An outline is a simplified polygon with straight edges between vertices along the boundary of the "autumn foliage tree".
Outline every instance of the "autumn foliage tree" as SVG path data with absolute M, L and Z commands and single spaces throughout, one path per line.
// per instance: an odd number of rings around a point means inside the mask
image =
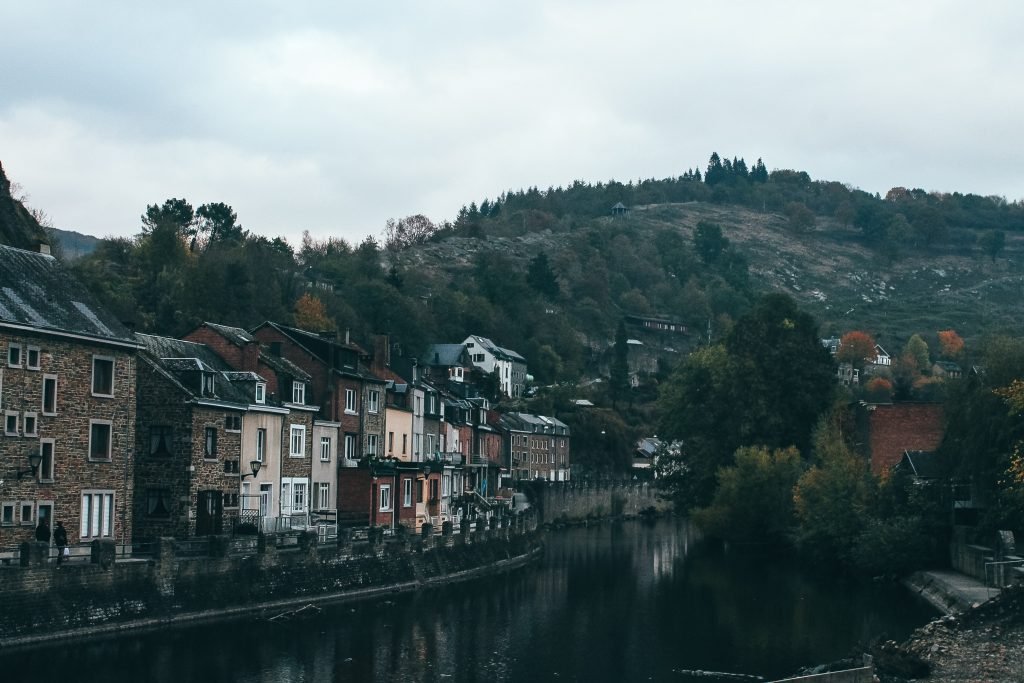
M 941 331 L 937 333 L 939 341 L 941 354 L 943 358 L 952 360 L 960 357 L 964 350 L 964 343 L 962 339 L 953 329 Z
M 862 331 L 851 331 L 842 336 L 835 357 L 841 362 L 847 362 L 860 370 L 866 363 L 875 357 L 875 350 L 876 342 L 870 334 Z
M 297 327 L 307 330 L 316 332 L 336 329 L 336 322 L 328 316 L 323 301 L 306 292 L 296 301 L 294 312 L 294 322 Z

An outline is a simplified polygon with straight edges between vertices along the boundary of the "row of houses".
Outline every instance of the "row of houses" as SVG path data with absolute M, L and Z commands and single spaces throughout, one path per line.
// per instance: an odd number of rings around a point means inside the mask
M 108 537 L 124 544 L 165 536 L 182 537 L 219 533 L 241 526 L 268 531 L 340 524 L 420 527 L 460 521 L 466 515 L 487 514 L 509 500 L 513 479 L 570 479 L 570 430 L 557 419 L 520 413 L 499 413 L 477 389 L 482 377 L 491 376 L 506 397 L 521 396 L 528 376 L 525 358 L 482 337 L 470 336 L 461 344 L 434 345 L 421 357 L 392 359 L 388 338 L 380 335 L 368 351 L 345 336 L 312 332 L 269 321 L 249 330 L 207 321 L 180 339 L 133 333 L 99 305 L 51 255 L 0 246 L 0 410 L 5 420 L 0 442 L 0 550 L 31 538 L 35 528 L 62 520 L 73 543 Z

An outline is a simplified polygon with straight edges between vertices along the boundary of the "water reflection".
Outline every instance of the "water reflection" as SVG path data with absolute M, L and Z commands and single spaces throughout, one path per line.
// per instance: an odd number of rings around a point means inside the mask
M 196 681 L 341 683 L 371 681 L 431 681 L 454 683 L 485 681 L 686 681 L 675 671 L 699 669 L 782 676 L 802 665 L 838 658 L 884 631 L 898 639 L 931 616 L 929 611 L 902 592 L 857 586 L 805 576 L 793 565 L 755 553 L 740 553 L 702 542 L 683 519 L 647 524 L 633 523 L 567 530 L 548 535 L 545 557 L 539 565 L 503 576 L 414 595 L 397 595 L 388 600 L 329 608 L 313 619 L 273 623 L 254 618 L 211 626 L 0 656 L 4 680 L 52 681 L 73 679 L 83 682 L 145 680 L 160 683 Z

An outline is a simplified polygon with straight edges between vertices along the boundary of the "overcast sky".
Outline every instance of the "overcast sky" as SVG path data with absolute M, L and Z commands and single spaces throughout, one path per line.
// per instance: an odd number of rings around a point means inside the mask
M 876 193 L 897 185 L 1024 198 L 1023 2 L 1005 2 L 807 2 L 589 1 L 321 3 L 283 2 L 17 2 L 0 3 L 0 163 L 57 226 L 99 236 L 136 234 L 145 205 L 180 196 L 197 205 L 220 200 L 233 206 L 245 228 L 269 236 L 341 236 L 354 242 L 381 231 L 387 218 L 422 213 L 437 221 L 453 218 L 461 205 L 532 185 L 679 175 L 689 167 L 704 167 L 711 152 L 764 160 L 768 168 L 804 169 L 815 179 L 838 180 Z

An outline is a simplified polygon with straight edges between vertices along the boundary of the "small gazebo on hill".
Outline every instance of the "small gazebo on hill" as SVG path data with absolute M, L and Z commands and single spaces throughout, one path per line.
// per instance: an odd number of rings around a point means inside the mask
M 611 215 L 616 216 L 628 215 L 630 210 L 622 202 L 618 202 L 611 208 Z

